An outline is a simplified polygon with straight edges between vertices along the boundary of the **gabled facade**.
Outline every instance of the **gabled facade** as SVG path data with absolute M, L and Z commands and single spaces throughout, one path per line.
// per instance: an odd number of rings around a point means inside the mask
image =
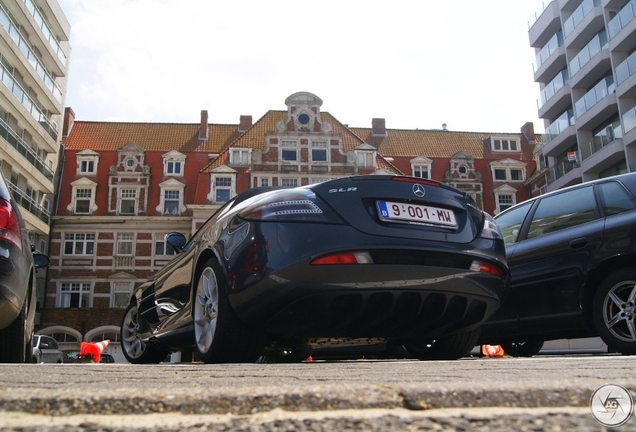
M 251 116 L 241 116 L 238 125 L 208 124 L 207 112 L 202 110 L 200 123 L 186 124 L 121 123 L 74 121 L 74 113 L 68 108 L 64 124 L 65 157 L 60 191 L 53 220 L 52 237 L 49 254 L 51 258 L 43 317 L 39 332 L 53 334 L 63 347 L 77 346 L 78 333 L 85 340 L 111 338 L 110 352 L 121 360 L 118 325 L 132 289 L 166 264 L 174 253 L 163 239 L 169 231 L 179 231 L 189 236 L 218 208 L 238 193 L 259 186 L 291 187 L 315 183 L 343 176 L 366 174 L 402 174 L 447 181 L 468 192 L 488 211 L 503 209 L 508 203 L 528 198 L 521 182 L 534 168 L 530 143 L 522 140 L 521 134 L 481 134 L 445 131 L 402 131 L 386 129 L 383 119 L 373 119 L 371 128 L 349 128 L 327 112 L 321 112 L 322 100 L 309 92 L 299 92 L 285 99 L 286 110 L 269 111 L 253 123 Z

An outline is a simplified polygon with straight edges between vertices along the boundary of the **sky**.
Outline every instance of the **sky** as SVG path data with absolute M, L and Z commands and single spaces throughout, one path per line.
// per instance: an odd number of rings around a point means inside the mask
M 444 123 L 452 131 L 517 133 L 526 122 L 534 122 L 535 132 L 544 132 L 543 121 L 537 117 L 538 84 L 533 81 L 534 50 L 529 46 L 528 21 L 541 6 L 541 0 L 331 0 L 309 1 L 285 0 L 57 0 L 71 25 L 71 52 L 65 105 L 73 108 L 76 120 L 172 123 L 199 123 L 201 110 L 208 110 L 209 123 L 238 124 L 241 115 L 251 115 L 254 123 L 269 110 L 286 110 L 285 98 L 299 91 L 311 92 L 323 100 L 322 111 L 328 111 L 342 123 L 354 127 L 370 127 L 373 118 L 384 118 L 388 129 L 440 129 Z

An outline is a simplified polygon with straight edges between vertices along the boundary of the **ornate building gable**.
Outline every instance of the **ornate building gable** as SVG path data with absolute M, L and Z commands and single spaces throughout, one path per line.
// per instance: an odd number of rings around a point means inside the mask
M 145 149 L 130 141 L 117 149 L 117 163 L 110 167 L 108 187 L 108 213 L 112 215 L 125 215 L 134 216 L 147 214 L 148 191 L 150 184 L 150 167 L 145 164 Z
M 465 192 L 474 199 L 479 208 L 483 208 L 484 203 L 483 196 L 483 190 L 484 188 L 481 173 L 476 170 L 475 165 L 475 157 L 471 154 L 465 151 L 460 151 L 449 157 L 449 171 L 446 172 L 444 181 Z

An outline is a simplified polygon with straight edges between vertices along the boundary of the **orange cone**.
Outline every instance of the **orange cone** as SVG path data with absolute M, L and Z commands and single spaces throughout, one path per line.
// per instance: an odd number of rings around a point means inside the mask
M 95 363 L 100 363 L 100 358 L 103 351 L 110 343 L 110 339 L 106 339 L 106 340 L 96 343 L 81 342 L 80 347 L 80 353 L 78 357 L 91 360 Z
M 494 358 L 502 357 L 504 355 L 504 351 L 502 347 L 499 345 L 482 345 L 482 354 L 489 357 Z

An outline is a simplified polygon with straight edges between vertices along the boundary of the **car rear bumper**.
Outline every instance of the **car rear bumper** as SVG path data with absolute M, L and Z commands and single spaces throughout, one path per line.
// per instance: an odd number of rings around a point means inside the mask
M 303 266 L 301 280 L 298 276 L 299 269 L 288 269 L 269 276 L 242 293 L 229 296 L 240 319 L 268 332 L 291 337 L 346 337 L 359 338 L 370 337 L 395 338 L 420 336 L 433 337 L 465 329 L 475 328 L 489 318 L 499 307 L 507 287 L 507 278 L 468 270 L 439 267 L 392 265 L 365 265 L 349 266 L 336 265 L 332 266 Z

